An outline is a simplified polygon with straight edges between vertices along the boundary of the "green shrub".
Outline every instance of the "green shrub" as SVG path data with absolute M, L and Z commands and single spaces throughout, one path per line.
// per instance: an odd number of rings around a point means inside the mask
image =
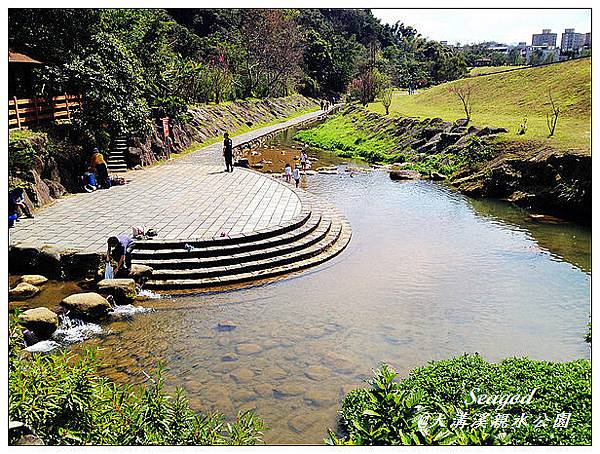
M 427 366 L 413 370 L 408 377 L 398 382 L 392 381 L 396 374 L 385 366 L 377 371 L 369 389 L 356 390 L 349 393 L 342 404 L 340 426 L 342 438 L 330 433 L 329 443 L 360 444 L 501 444 L 524 445 L 578 445 L 591 443 L 591 363 L 584 359 L 566 363 L 556 363 L 530 360 L 525 358 L 508 358 L 496 364 L 487 362 L 477 355 L 465 355 L 454 359 L 432 362 Z M 499 410 L 495 407 L 471 404 L 470 391 L 479 387 L 477 394 L 528 394 L 535 388 L 534 396 L 529 404 L 511 404 Z M 442 415 L 447 427 L 421 427 L 417 421 L 424 416 L 436 417 Z M 570 413 L 570 418 L 567 427 L 554 427 L 555 416 Z M 483 414 L 488 414 L 487 425 L 476 429 L 471 424 Z M 452 422 L 459 422 L 458 415 L 465 415 L 469 424 L 452 426 Z M 527 426 L 514 424 L 522 414 L 526 415 Z M 506 415 L 507 427 L 502 427 L 502 415 Z M 533 427 L 542 421 L 546 423 L 546 427 Z
M 23 422 L 37 433 L 48 445 L 216 445 L 220 444 L 239 445 L 255 444 L 260 441 L 264 429 L 262 421 L 251 412 L 239 413 L 235 422 L 227 423 L 221 414 L 198 414 L 193 411 L 180 389 L 172 397 L 164 392 L 160 369 L 147 385 L 137 387 L 115 384 L 99 376 L 96 369 L 97 361 L 94 352 L 88 351 L 85 356 L 79 357 L 69 353 L 41 355 L 36 353 L 25 359 L 21 350 L 22 336 L 21 330 L 12 318 L 10 326 L 9 359 L 9 420 Z

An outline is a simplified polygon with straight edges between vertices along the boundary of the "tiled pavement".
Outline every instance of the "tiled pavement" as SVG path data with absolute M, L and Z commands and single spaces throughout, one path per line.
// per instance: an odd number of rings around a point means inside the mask
M 217 236 L 224 232 L 228 234 L 246 233 L 286 223 L 301 212 L 301 201 L 288 185 L 255 172 L 238 168 L 232 173 L 224 173 L 221 152 L 222 145 L 218 143 L 159 166 L 125 174 L 128 184 L 90 193 L 75 194 L 61 199 L 37 213 L 35 219 L 22 219 L 10 231 L 10 243 L 24 242 L 38 244 L 47 244 L 98 251 L 103 250 L 108 236 L 125 233 L 130 234 L 132 225 L 143 225 L 157 230 L 160 238 L 173 239 L 186 239 Z M 263 128 L 235 137 L 234 145 L 251 140 L 267 133 L 285 128 L 321 114 L 317 111 L 276 125 Z

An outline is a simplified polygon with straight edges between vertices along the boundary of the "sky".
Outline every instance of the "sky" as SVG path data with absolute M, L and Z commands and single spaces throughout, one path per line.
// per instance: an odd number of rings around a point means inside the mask
M 439 41 L 448 41 L 449 45 L 458 42 L 462 44 L 489 41 L 494 41 L 507 44 L 516 44 L 523 41 L 531 45 L 532 33 L 541 33 L 542 28 L 549 28 L 558 35 L 556 44 L 560 45 L 561 35 L 565 28 L 575 28 L 576 32 L 585 33 L 591 31 L 591 13 L 589 9 L 540 9 L 534 10 L 468 9 L 372 9 L 374 15 L 386 23 L 392 24 L 400 21 L 415 28 L 420 34 L 428 38 Z

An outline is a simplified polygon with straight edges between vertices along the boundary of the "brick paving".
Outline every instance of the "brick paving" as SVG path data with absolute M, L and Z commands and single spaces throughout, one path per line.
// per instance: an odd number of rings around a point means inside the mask
M 128 184 L 94 192 L 70 195 L 39 211 L 34 219 L 22 219 L 9 231 L 10 244 L 19 242 L 52 245 L 97 251 L 104 250 L 107 236 L 131 233 L 131 225 L 141 225 L 156 229 L 160 238 L 175 239 L 210 238 L 225 232 L 229 234 L 246 233 L 283 224 L 300 214 L 302 208 L 300 199 L 288 185 L 253 171 L 238 168 L 232 173 L 225 173 L 221 154 L 222 144 L 218 143 L 200 149 L 188 155 L 158 166 L 124 174 Z M 234 146 L 309 119 L 322 113 L 318 111 L 279 124 L 252 131 L 233 138 Z

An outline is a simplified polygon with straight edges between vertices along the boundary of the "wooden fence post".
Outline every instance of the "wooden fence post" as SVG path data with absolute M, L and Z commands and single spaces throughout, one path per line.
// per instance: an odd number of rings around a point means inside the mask
M 39 124 L 39 113 L 37 101 L 37 97 L 34 97 L 33 100 L 35 110 L 36 124 Z
M 65 103 L 67 112 L 67 116 L 70 123 L 71 121 L 71 116 L 68 99 L 66 91 L 64 94 L 65 98 Z
M 13 99 L 15 110 L 17 121 L 17 125 L 18 129 L 21 129 L 21 122 L 20 118 L 18 105 L 18 101 L 16 96 L 13 96 Z

